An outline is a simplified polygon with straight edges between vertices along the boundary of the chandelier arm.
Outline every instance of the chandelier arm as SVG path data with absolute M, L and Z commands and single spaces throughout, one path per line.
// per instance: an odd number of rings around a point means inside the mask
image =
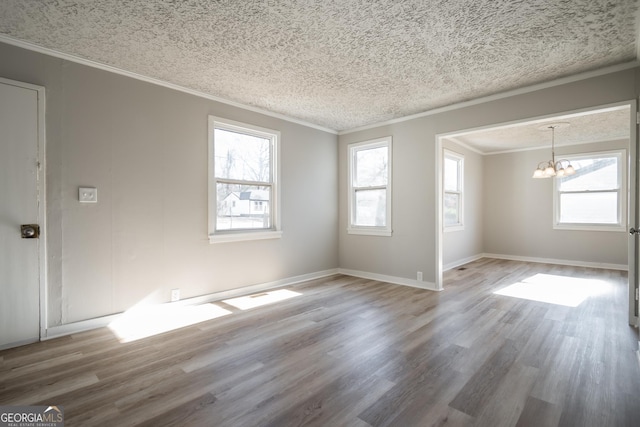
M 540 169 L 548 165 L 549 163 L 549 161 L 541 161 L 540 163 L 539 161 L 537 168 Z

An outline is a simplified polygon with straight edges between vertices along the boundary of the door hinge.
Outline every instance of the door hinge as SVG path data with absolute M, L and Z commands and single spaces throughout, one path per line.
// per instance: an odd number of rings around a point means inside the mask
M 635 291 L 635 299 L 637 302 L 640 298 L 640 294 L 639 296 L 640 289 L 638 288 L 636 288 Z
M 636 124 L 640 125 L 640 112 L 637 112 L 636 115 Z

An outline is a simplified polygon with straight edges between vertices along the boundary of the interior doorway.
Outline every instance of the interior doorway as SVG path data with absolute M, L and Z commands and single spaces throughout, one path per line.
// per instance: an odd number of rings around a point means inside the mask
M 436 184 L 437 204 L 436 227 L 436 286 L 443 289 L 443 271 L 482 257 L 492 257 L 516 260 L 620 269 L 628 269 L 629 285 L 629 324 L 638 325 L 638 304 L 635 296 L 638 285 L 637 237 L 630 237 L 627 232 L 632 227 L 638 228 L 637 187 L 636 101 L 629 101 L 609 105 L 442 134 L 436 137 Z M 624 194 L 624 216 L 615 232 L 561 230 L 556 221 L 556 179 L 546 180 L 531 179 L 539 161 L 550 159 L 552 141 L 550 133 L 544 131 L 551 123 L 565 123 L 562 133 L 557 132 L 555 142 L 556 154 L 611 151 L 611 146 L 624 150 L 626 172 Z M 455 200 L 445 188 L 445 150 L 464 156 L 465 174 L 461 203 L 464 207 L 464 225 L 448 230 L 445 210 L 455 208 Z M 589 246 L 588 241 L 596 242 L 593 246 L 606 252 L 602 257 L 584 252 Z M 469 186 L 478 186 L 478 181 L 482 182 L 478 191 Z M 615 247 L 615 253 L 605 246 Z

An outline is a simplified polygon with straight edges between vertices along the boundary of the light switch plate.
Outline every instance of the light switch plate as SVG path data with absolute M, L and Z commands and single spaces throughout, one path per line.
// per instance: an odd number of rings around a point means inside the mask
M 79 198 L 79 202 L 84 203 L 97 203 L 97 188 L 83 187 L 79 187 L 79 192 L 78 196 Z

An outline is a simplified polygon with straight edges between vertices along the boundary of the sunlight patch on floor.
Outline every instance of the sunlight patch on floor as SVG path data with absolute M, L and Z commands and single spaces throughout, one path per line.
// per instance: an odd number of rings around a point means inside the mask
M 494 292 L 494 294 L 565 306 L 570 307 L 577 307 L 589 297 L 599 295 L 610 291 L 610 285 L 606 282 L 601 280 L 584 278 L 577 278 L 547 274 L 537 274 L 520 282 L 511 285 Z
M 130 342 L 195 324 L 227 315 L 233 313 L 214 304 L 207 304 L 188 306 L 183 306 L 168 304 L 161 304 L 157 305 L 145 305 L 133 307 L 115 320 L 108 327 L 122 343 Z
M 301 293 L 300 293 L 285 289 L 281 289 L 279 290 L 263 292 L 256 294 L 245 296 L 224 300 L 222 301 L 225 303 L 240 309 L 245 310 L 281 301 L 302 295 Z

